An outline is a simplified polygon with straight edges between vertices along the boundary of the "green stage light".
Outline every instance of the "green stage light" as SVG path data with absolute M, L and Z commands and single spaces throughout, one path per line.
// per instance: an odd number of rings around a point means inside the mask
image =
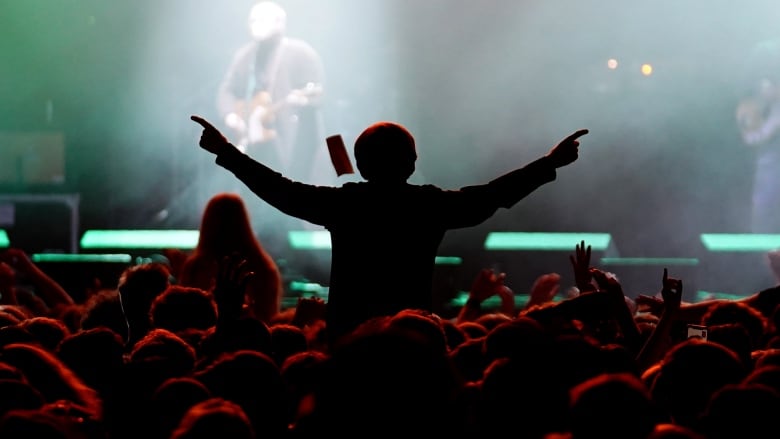
M 466 303 L 470 295 L 468 291 L 459 291 L 456 295 L 449 300 L 448 305 L 453 308 L 459 308 L 465 306 Z M 496 309 L 502 307 L 501 299 L 497 296 L 492 296 L 481 302 L 481 309 Z M 530 295 L 526 294 L 514 294 L 515 307 L 519 309 L 524 307 L 530 298 Z M 551 301 L 556 303 L 565 299 L 561 296 L 555 295 Z
M 331 248 L 331 244 L 330 233 L 327 231 L 288 231 L 288 241 L 291 247 L 292 248 L 298 250 L 325 250 Z
M 699 259 L 695 258 L 683 258 L 661 257 L 605 257 L 600 259 L 600 264 L 605 265 L 641 266 L 644 265 L 671 266 L 694 266 L 699 264 Z
M 607 233 L 576 233 L 518 232 L 492 232 L 487 235 L 484 246 L 485 250 L 533 250 L 556 251 L 574 251 L 576 246 L 584 241 L 586 246 L 590 245 L 592 250 L 601 251 L 606 250 L 611 240 L 611 235 Z
M 462 264 L 462 258 L 454 256 L 436 256 L 435 260 L 435 264 L 438 265 L 458 265 Z
M 199 230 L 88 230 L 83 234 L 80 245 L 82 249 L 162 249 L 166 248 L 187 249 L 194 249 L 197 245 L 199 234 Z
M 701 234 L 700 237 L 702 243 L 708 251 L 717 252 L 756 252 L 771 251 L 780 249 L 780 234 Z
M 1 229 L 0 230 L 0 248 L 6 248 L 10 246 L 10 242 L 7 234 L 5 230 Z
M 38 253 L 31 256 L 32 261 L 38 263 L 55 262 L 71 262 L 76 263 L 80 262 L 103 263 L 130 263 L 132 259 L 131 255 L 127 254 L 72 254 L 50 253 Z
M 745 299 L 745 296 L 739 294 L 723 292 L 716 292 L 700 290 L 696 292 L 694 302 L 704 302 L 714 300 L 728 300 L 735 301 Z

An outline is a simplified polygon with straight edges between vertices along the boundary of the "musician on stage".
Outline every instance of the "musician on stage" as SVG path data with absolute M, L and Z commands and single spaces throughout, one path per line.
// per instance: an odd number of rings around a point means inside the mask
M 217 105 L 219 112 L 230 131 L 226 133 L 237 146 L 251 156 L 298 181 L 312 182 L 316 164 L 326 152 L 324 129 L 320 105 L 324 72 L 320 56 L 308 42 L 286 36 L 287 14 L 283 8 L 274 2 L 264 1 L 256 4 L 250 10 L 248 24 L 252 40 L 238 50 L 219 87 Z
M 780 41 L 765 41 L 758 46 L 751 55 L 750 71 L 747 75 L 745 91 L 739 100 L 736 111 L 736 118 L 743 142 L 755 152 L 756 164 L 753 187 L 751 221 L 751 233 L 780 233 Z

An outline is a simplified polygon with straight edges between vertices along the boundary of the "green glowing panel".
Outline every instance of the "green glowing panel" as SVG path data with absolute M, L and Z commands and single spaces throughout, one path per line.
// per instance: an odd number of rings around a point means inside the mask
M 103 248 L 120 249 L 161 249 L 165 248 L 192 249 L 197 246 L 199 230 L 88 230 L 83 234 L 80 245 L 84 249 L 99 249 Z
M 130 263 L 132 259 L 131 255 L 127 254 L 71 254 L 49 253 L 38 253 L 31 256 L 32 261 L 37 263 L 56 262 L 72 262 L 76 263 L 81 262 L 106 263 Z
M 462 264 L 462 258 L 454 256 L 436 256 L 435 260 L 435 264 L 440 265 L 458 265 Z
M 0 229 L 0 248 L 6 248 L 10 246 L 10 242 L 7 234 L 5 230 Z
M 469 292 L 465 291 L 460 291 L 448 303 L 450 307 L 459 308 L 465 306 L 466 303 L 469 297 Z M 481 307 L 483 310 L 501 308 L 501 299 L 496 296 L 492 296 L 481 302 Z M 518 310 L 524 307 L 530 298 L 530 295 L 524 294 L 515 294 L 514 297 L 515 306 Z M 553 297 L 552 302 L 559 302 L 565 299 L 557 295 Z
M 288 241 L 291 247 L 291 248 L 299 250 L 316 250 L 331 249 L 331 244 L 330 233 L 327 231 L 290 231 L 288 234 Z
M 672 266 L 694 266 L 699 264 L 699 260 L 695 258 L 650 257 L 606 257 L 600 259 L 601 264 L 606 265 L 642 266 L 645 265 Z
M 770 251 L 780 249 L 780 234 L 701 234 L 700 238 L 702 243 L 708 251 L 719 252 L 745 252 Z
M 584 240 L 586 246 L 590 245 L 592 250 L 598 251 L 607 249 L 611 239 L 611 235 L 607 233 L 556 233 L 534 232 L 491 232 L 487 236 L 484 246 L 486 250 L 534 250 L 557 251 L 574 251 L 577 244 Z
M 745 299 L 745 295 L 733 294 L 735 293 L 717 292 L 698 290 L 695 295 L 695 302 L 700 302 L 714 300 L 731 300 L 733 301 Z

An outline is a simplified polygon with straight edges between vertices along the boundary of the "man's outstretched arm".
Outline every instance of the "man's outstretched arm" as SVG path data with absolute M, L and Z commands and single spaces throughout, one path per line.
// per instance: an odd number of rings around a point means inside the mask
M 231 172 L 254 193 L 267 202 L 286 214 L 318 224 L 324 224 L 329 213 L 328 205 L 331 201 L 329 194 L 335 189 L 328 187 L 319 187 L 290 180 L 279 173 L 256 161 L 242 152 L 228 141 L 226 137 L 213 125 L 201 117 L 192 115 L 191 119 L 203 127 L 199 144 L 203 149 L 216 155 L 216 163 Z
M 579 138 L 589 132 L 587 129 L 581 129 L 566 137 L 556 145 L 544 156 L 520 169 L 508 173 L 490 182 L 488 186 L 496 197 L 499 207 L 509 208 L 528 195 L 542 185 L 556 179 L 556 169 L 569 165 L 578 159 L 579 151 Z

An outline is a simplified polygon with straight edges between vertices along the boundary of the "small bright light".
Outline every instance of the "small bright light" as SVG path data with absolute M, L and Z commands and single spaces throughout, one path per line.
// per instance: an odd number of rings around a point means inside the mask
M 653 72 L 653 68 L 651 64 L 643 64 L 641 67 L 641 73 L 645 76 L 650 76 Z
M 613 70 L 617 68 L 618 66 L 618 62 L 616 59 L 612 58 L 607 61 L 607 66 L 608 68 Z

